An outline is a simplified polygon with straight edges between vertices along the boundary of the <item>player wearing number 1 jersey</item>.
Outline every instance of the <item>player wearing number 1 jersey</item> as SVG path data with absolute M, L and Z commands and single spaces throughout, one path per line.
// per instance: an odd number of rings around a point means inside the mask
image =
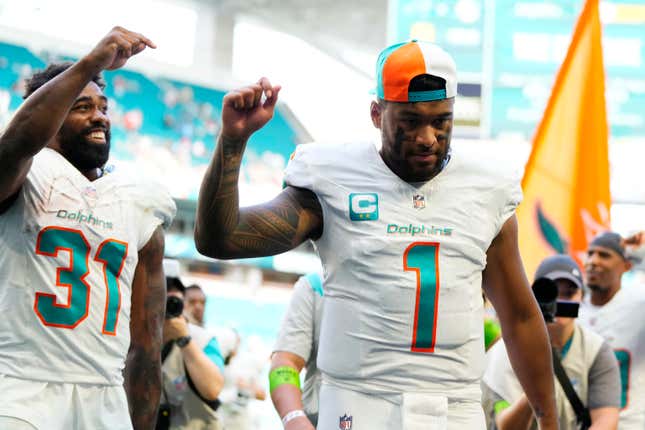
M 199 251 L 220 258 L 239 258 L 283 252 L 308 239 L 314 240 L 324 268 L 325 303 L 317 362 L 324 376 L 320 396 L 318 428 L 387 429 L 485 429 L 480 402 L 479 382 L 483 364 L 483 344 L 481 286 L 496 307 L 511 356 L 542 429 L 556 429 L 552 375 L 544 323 L 530 292 L 519 256 L 514 211 L 522 196 L 517 180 L 502 173 L 494 161 L 476 160 L 457 148 L 450 150 L 454 98 L 456 94 L 456 73 L 453 59 L 436 45 L 415 41 L 386 48 L 377 61 L 377 100 L 371 104 L 371 120 L 381 132 L 381 150 L 371 144 L 305 145 L 298 148 L 286 171 L 286 189 L 269 204 L 239 209 L 236 183 L 246 139 L 270 119 L 280 87 L 273 87 L 264 77 L 257 84 L 231 92 L 224 98 L 223 126 L 214 158 L 201 187 L 195 236 Z M 280 411 L 287 430 L 313 428 L 300 411 Z
M 129 57 L 154 44 L 144 36 L 116 27 L 87 55 L 74 64 L 53 64 L 27 81 L 25 100 L 0 139 L 0 327 L 0 429 L 76 430 L 93 429 L 150 429 L 155 425 L 160 389 L 160 348 L 165 296 L 165 286 L 162 265 L 164 239 L 161 226 L 170 224 L 176 208 L 170 196 L 157 187 L 116 171 L 109 173 L 104 169 L 110 146 L 110 123 L 101 70 L 121 67 Z

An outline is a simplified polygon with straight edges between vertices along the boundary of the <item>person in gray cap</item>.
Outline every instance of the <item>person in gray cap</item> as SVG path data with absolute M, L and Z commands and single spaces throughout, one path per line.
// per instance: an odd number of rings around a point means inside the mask
M 645 325 L 643 318 L 645 307 L 645 292 L 636 288 L 626 288 L 622 286 L 622 275 L 631 269 L 633 263 L 637 262 L 624 245 L 637 244 L 635 240 L 625 240 L 615 232 L 604 232 L 594 238 L 588 248 L 585 264 L 586 285 L 590 292 L 589 296 L 584 300 L 580 309 L 580 322 L 600 334 L 609 342 L 613 349 L 620 366 L 621 386 L 621 406 L 619 426 L 620 430 L 645 429 Z
M 618 366 L 611 348 L 602 337 L 580 324 L 573 318 L 556 316 L 553 322 L 547 324 L 551 344 L 561 357 L 561 363 L 574 388 L 585 407 L 589 408 L 592 421 L 591 429 L 617 429 L 620 400 L 620 379 Z M 488 363 L 482 383 L 483 403 L 487 418 L 489 429 L 523 429 L 536 428 L 531 408 L 513 371 L 503 342 L 498 342 L 490 349 Z M 534 288 L 545 288 L 538 281 L 543 278 L 554 281 L 558 289 L 558 300 L 581 302 L 583 295 L 583 282 L 580 269 L 575 261 L 567 255 L 554 255 L 543 260 L 535 273 Z M 558 381 L 555 380 L 559 425 L 561 430 L 577 429 L 576 414 Z

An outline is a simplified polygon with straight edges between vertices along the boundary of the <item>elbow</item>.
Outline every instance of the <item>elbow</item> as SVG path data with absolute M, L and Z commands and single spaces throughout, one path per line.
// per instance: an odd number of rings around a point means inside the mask
M 207 240 L 195 230 L 194 239 L 195 245 L 198 252 L 202 255 L 209 257 L 216 258 L 208 240 Z
M 208 389 L 203 392 L 201 392 L 203 398 L 209 401 L 213 401 L 217 399 L 221 390 L 219 389 L 211 388 L 213 389 Z
M 196 227 L 194 234 L 194 240 L 197 251 L 204 256 L 217 259 L 230 259 L 234 258 L 231 252 L 228 252 L 223 241 L 219 240 L 215 240 L 210 236 L 204 233 L 203 231 Z
M 204 390 L 200 392 L 205 399 L 211 401 L 216 400 L 219 396 L 222 390 L 224 383 L 222 376 L 218 373 L 217 377 L 213 378 L 213 382 L 209 384 Z
M 195 245 L 198 252 L 202 255 L 212 258 L 223 259 L 223 257 L 219 246 L 213 241 L 201 234 L 196 229 L 194 236 Z
M 212 251 L 211 250 L 210 242 L 207 236 L 203 231 L 203 229 L 199 227 L 199 223 L 196 223 L 194 231 L 194 241 L 197 251 L 201 254 L 205 256 L 211 256 Z

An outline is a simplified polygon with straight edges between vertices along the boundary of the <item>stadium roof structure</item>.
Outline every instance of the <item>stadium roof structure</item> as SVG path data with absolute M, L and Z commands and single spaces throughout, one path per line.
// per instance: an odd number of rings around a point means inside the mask
M 387 30 L 388 0 L 350 0 L 346 2 L 335 0 L 198 0 L 199 2 L 210 5 L 215 4 L 218 10 L 228 14 L 241 15 L 255 19 L 280 31 L 296 36 L 360 73 L 371 76 L 374 58 L 387 42 Z M 361 53 L 368 58 L 370 62 L 361 62 L 355 53 Z

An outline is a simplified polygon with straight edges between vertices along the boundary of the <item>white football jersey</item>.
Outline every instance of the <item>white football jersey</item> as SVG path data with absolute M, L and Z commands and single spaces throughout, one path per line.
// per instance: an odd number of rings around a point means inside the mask
M 517 175 L 503 175 L 495 161 L 472 160 L 455 148 L 448 164 L 434 179 L 422 184 L 411 184 L 402 180 L 387 167 L 372 143 L 338 145 L 300 145 L 286 169 L 286 184 L 311 190 L 317 195 L 323 209 L 324 233 L 315 243 L 324 267 L 325 302 L 319 348 L 318 364 L 326 380 L 361 392 L 396 393 L 411 391 L 441 392 L 455 398 L 480 399 L 479 382 L 484 366 L 482 279 L 488 247 L 522 198 Z
M 22 378 L 58 382 L 122 385 L 122 372 L 130 341 L 131 288 L 139 251 L 148 241 L 159 224 L 169 225 L 175 213 L 175 205 L 167 192 L 157 185 L 136 182 L 130 177 L 114 172 L 90 182 L 58 152 L 46 148 L 34 157 L 33 164 L 15 202 L 0 218 L 0 364 L 0 373 Z
M 305 360 L 305 377 L 302 389 L 302 400 L 304 408 L 307 414 L 318 414 L 319 392 L 322 378 L 317 365 L 317 355 L 322 313 L 324 306 L 322 279 L 318 273 L 311 273 L 298 279 L 293 288 L 291 299 L 280 328 L 273 351 L 286 351 L 297 355 Z
M 643 309 L 645 309 L 645 295 L 642 288 L 634 288 L 622 287 L 605 306 L 592 306 L 587 296 L 580 307 L 579 318 L 580 323 L 592 329 L 605 338 L 612 348 L 619 363 L 621 380 L 621 407 L 619 426 L 619 430 L 645 429 L 645 320 L 643 320 Z

